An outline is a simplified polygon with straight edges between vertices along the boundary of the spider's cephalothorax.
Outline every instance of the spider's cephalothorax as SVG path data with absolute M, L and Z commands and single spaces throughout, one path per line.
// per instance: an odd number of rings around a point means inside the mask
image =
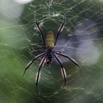
M 46 59 L 46 64 L 50 64 L 52 60 L 53 56 L 52 55 L 52 49 L 50 49 L 46 52 L 48 52 L 48 55 Z
M 80 67 L 78 63 L 72 58 L 63 53 L 62 53 L 59 51 L 53 51 L 53 49 L 55 46 L 58 39 L 58 37 L 62 31 L 64 27 L 65 21 L 65 19 L 62 24 L 60 26 L 58 30 L 58 32 L 56 36 L 53 35 L 55 34 L 51 31 L 48 32 L 46 36 L 46 38 L 44 38 L 44 35 L 39 25 L 38 21 L 36 21 L 36 26 L 37 26 L 39 31 L 41 34 L 43 40 L 44 46 L 45 51 L 40 54 L 39 54 L 33 58 L 33 60 L 28 63 L 25 69 L 24 73 L 24 75 L 26 71 L 31 65 L 35 60 L 41 57 L 42 57 L 39 65 L 38 71 L 36 75 L 36 87 L 38 87 L 38 83 L 40 79 L 41 70 L 42 66 L 44 66 L 46 64 L 50 64 L 53 58 L 54 59 L 60 64 L 61 69 L 61 73 L 64 80 L 64 84 L 66 82 L 67 78 L 66 72 L 64 66 L 63 68 L 62 62 L 58 56 L 61 56 L 67 58 L 72 62 L 79 67 Z M 54 38 L 55 37 L 57 38 Z

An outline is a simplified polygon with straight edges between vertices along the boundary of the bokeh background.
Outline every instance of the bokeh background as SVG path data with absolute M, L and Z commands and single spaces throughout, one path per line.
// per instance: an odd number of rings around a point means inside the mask
M 103 103 L 103 0 L 38 0 L 0 0 L 0 103 Z M 52 30 L 56 36 L 59 25 L 62 23 L 64 17 L 66 18 L 66 22 L 65 27 L 63 31 L 60 36 L 56 46 L 55 46 L 54 50 L 59 50 L 78 61 L 82 69 L 82 71 L 76 66 L 72 63 L 66 59 L 60 57 L 66 70 L 68 78 L 65 86 L 63 88 L 63 80 L 60 72 L 60 68 L 59 64 L 55 61 L 52 62 L 51 65 L 46 65 L 42 68 L 42 72 L 41 79 L 39 85 L 39 89 L 40 95 L 37 94 L 37 90 L 35 86 L 35 76 L 39 65 L 40 59 L 36 61 L 28 70 L 24 77 L 23 75 L 24 69 L 28 62 L 33 59 L 34 56 L 43 51 L 43 42 L 40 33 L 39 33 L 35 24 L 35 20 L 39 20 L 42 30 L 45 36 L 48 31 Z

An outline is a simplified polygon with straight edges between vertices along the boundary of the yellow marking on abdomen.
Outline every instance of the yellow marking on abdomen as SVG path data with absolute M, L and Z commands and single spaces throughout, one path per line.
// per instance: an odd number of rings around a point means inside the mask
M 51 48 L 55 47 L 54 46 L 54 41 L 55 43 L 54 37 L 54 33 L 51 31 L 50 30 L 47 34 L 46 39 L 46 47 Z

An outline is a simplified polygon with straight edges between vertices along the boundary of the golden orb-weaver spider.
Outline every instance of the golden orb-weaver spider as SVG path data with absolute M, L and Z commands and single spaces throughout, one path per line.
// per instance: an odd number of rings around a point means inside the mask
M 63 53 L 62 53 L 59 51 L 54 51 L 53 49 L 55 46 L 57 42 L 58 38 L 60 34 L 64 28 L 65 22 L 65 21 L 64 19 L 58 30 L 58 32 L 56 36 L 56 39 L 53 32 L 51 31 L 48 32 L 46 36 L 46 38 L 44 38 L 44 35 L 41 29 L 37 20 L 36 21 L 36 25 L 42 37 L 44 45 L 45 50 L 43 50 L 45 51 L 41 53 L 34 57 L 32 61 L 29 62 L 25 68 L 24 73 L 24 75 L 26 71 L 31 65 L 35 60 L 43 56 L 43 57 L 40 62 L 38 71 L 36 75 L 36 88 L 38 85 L 38 83 L 40 79 L 41 69 L 43 65 L 44 67 L 44 64 L 50 64 L 53 58 L 55 58 L 58 62 L 60 65 L 61 69 L 61 73 L 64 80 L 64 83 L 66 83 L 67 77 L 65 69 L 62 64 L 62 62 L 58 56 L 61 56 L 67 58 L 76 65 L 80 68 L 80 65 L 72 58 Z

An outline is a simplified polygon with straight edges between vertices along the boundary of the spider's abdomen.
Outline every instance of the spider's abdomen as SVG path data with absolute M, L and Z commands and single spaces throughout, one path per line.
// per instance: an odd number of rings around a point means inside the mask
M 54 46 L 55 39 L 54 38 L 54 33 L 51 31 L 50 30 L 47 34 L 46 38 L 45 42 L 46 40 L 46 47 L 49 48 L 53 48 Z

